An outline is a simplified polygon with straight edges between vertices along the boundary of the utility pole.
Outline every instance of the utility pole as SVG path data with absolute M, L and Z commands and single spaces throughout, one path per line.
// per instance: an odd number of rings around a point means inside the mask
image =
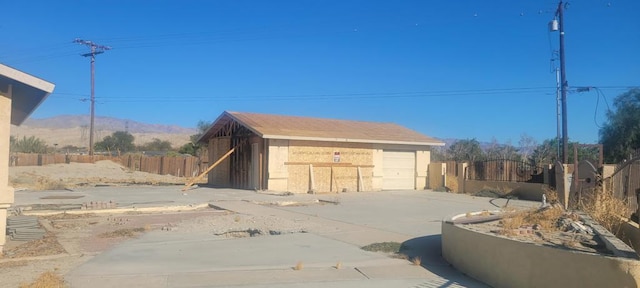
M 567 4 L 560 0 L 554 18 L 549 25 L 550 31 L 559 31 L 559 52 L 560 68 L 559 83 L 560 97 L 560 102 L 562 118 L 562 154 L 561 152 L 562 159 L 562 163 L 568 164 L 568 135 L 567 112 L 567 97 L 568 83 L 566 77 L 565 63 L 564 40 L 565 33 L 564 30 L 564 10 Z M 558 82 L 557 69 L 556 71 L 556 81 Z M 560 126 L 559 122 L 557 126 Z
M 562 116 L 561 109 L 561 90 L 560 73 L 559 68 L 555 67 L 556 81 L 556 103 L 557 137 L 556 141 L 557 143 L 557 152 L 556 159 L 562 159 L 561 157 L 562 139 L 562 135 L 561 114 Z
M 90 49 L 90 53 L 80 55 L 86 57 L 91 57 L 91 81 L 90 116 L 90 124 L 89 147 L 89 155 L 93 156 L 94 152 L 94 130 L 95 108 L 95 56 L 102 53 L 107 50 L 112 48 L 108 46 L 99 45 L 91 41 L 83 40 L 77 38 L 72 42 L 88 46 Z
M 564 38 L 565 34 L 564 29 L 564 5 L 561 0 L 558 5 L 557 13 L 559 22 L 559 39 L 560 45 L 559 49 L 560 65 L 560 70 L 562 113 L 562 132 L 563 136 L 562 151 L 562 160 L 564 164 L 568 164 L 568 134 L 567 111 L 567 95 L 568 83 L 566 77 L 565 62 L 565 58 L 564 45 L 565 47 Z

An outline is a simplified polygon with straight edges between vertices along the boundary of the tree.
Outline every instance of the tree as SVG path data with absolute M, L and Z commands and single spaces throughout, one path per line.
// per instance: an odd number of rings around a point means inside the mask
M 171 143 L 168 141 L 164 141 L 157 138 L 153 138 L 151 142 L 146 143 L 138 148 L 140 149 L 138 150 L 149 151 L 168 151 L 172 150 Z
M 558 142 L 557 138 L 548 139 L 544 140 L 542 144 L 538 145 L 531 154 L 528 159 L 532 165 L 541 165 L 552 164 L 561 159 L 558 159 Z M 568 158 L 569 163 L 575 163 L 574 148 L 578 144 L 577 155 L 579 161 L 584 160 L 596 161 L 599 157 L 599 153 L 596 147 L 591 146 L 591 147 L 582 146 L 578 143 L 569 141 L 568 150 L 569 153 Z
M 128 132 L 124 131 L 115 131 L 112 135 L 104 137 L 102 141 L 96 143 L 94 147 L 98 150 L 113 152 L 124 153 L 135 150 L 134 142 L 134 136 Z
M 196 153 L 199 147 L 198 147 L 192 143 L 187 143 L 185 144 L 179 148 L 178 153 L 183 154 L 189 154 L 195 156 L 196 156 Z
M 556 138 L 543 140 L 545 141 L 536 147 L 535 147 L 528 158 L 532 165 L 538 165 L 551 164 L 555 163 L 558 159 L 557 155 L 558 151 L 557 140 L 557 136 Z
M 520 160 L 521 156 L 518 151 L 515 147 L 511 145 L 510 140 L 505 144 L 499 144 L 494 136 L 490 145 L 485 152 L 486 158 L 491 159 L 499 159 Z
M 483 159 L 485 155 L 481 147 L 479 142 L 475 138 L 473 139 L 457 140 L 449 147 L 447 151 L 449 159 L 460 162 L 468 161 L 473 162 Z
M 198 143 L 199 138 L 206 133 L 212 124 L 211 122 L 200 120 L 197 124 L 198 133 L 190 136 L 190 142 L 183 145 L 177 152 L 184 154 L 189 154 L 194 156 L 198 156 L 200 150 L 207 147 L 207 143 Z
M 604 146 L 604 154 L 605 160 L 609 163 L 617 163 L 629 157 L 636 149 L 640 148 L 640 88 L 634 88 L 618 96 L 614 100 L 614 111 L 607 112 L 607 121 L 599 131 L 600 137 L 600 141 Z
M 28 137 L 24 136 L 22 139 L 16 140 L 14 137 L 10 137 L 10 149 L 12 152 L 31 153 L 46 153 L 48 148 L 45 142 L 39 138 L 32 136 Z
M 520 153 L 523 159 L 529 159 L 529 156 L 533 153 L 534 149 L 538 146 L 538 142 L 532 137 L 524 133 L 525 134 L 521 134 L 518 144 L 520 148 Z
M 430 154 L 432 163 L 433 162 L 443 162 L 448 160 L 447 156 L 447 152 L 445 146 L 432 146 L 431 149 Z

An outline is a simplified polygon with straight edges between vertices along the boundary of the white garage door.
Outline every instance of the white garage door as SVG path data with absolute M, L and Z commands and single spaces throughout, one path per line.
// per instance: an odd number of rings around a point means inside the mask
M 415 189 L 415 152 L 395 151 L 383 151 L 383 190 L 406 189 Z

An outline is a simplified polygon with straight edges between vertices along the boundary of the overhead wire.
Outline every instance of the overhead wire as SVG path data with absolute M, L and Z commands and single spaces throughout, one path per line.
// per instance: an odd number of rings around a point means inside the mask
M 437 91 L 407 92 L 373 93 L 330 94 L 302 95 L 269 95 L 253 96 L 231 97 L 214 97 L 208 96 L 176 97 L 119 97 L 115 98 L 107 97 L 98 97 L 103 101 L 112 103 L 116 102 L 120 103 L 125 102 L 144 102 L 148 101 L 161 102 L 196 102 L 219 101 L 287 101 L 297 100 L 300 101 L 324 100 L 328 101 L 339 100 L 364 99 L 392 99 L 415 98 L 452 97 L 474 96 L 485 95 L 510 95 L 548 92 L 551 88 L 547 87 L 543 89 L 531 90 L 533 88 L 524 88 L 524 90 L 504 89 L 469 90 Z

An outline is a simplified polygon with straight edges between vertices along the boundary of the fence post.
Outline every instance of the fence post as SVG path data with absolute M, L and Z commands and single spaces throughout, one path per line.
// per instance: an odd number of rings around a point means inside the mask
M 457 175 L 458 187 L 458 193 L 466 193 L 465 188 L 465 184 L 468 172 L 467 170 L 468 166 L 468 163 L 464 162 L 462 163 L 457 163 L 458 177 Z

